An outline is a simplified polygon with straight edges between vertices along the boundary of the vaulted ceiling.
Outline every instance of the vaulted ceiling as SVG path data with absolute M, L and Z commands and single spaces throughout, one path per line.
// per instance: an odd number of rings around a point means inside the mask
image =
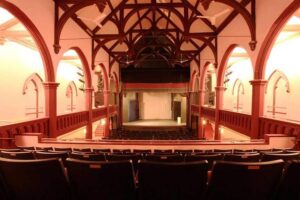
M 128 64 L 129 60 L 134 59 L 138 59 L 138 51 L 134 46 L 142 39 L 149 37 L 165 37 L 173 43 L 172 48 L 173 54 L 167 58 L 180 64 L 183 60 L 195 61 L 198 65 L 200 62 L 201 51 L 207 47 L 212 51 L 216 64 L 217 62 L 217 36 L 239 13 L 244 19 L 249 28 L 249 34 L 251 37 L 250 46 L 253 50 L 256 44 L 255 25 L 255 0 L 122 0 L 55 0 L 55 12 L 56 16 L 55 27 L 55 41 L 54 48 L 57 53 L 60 48 L 59 43 L 62 30 L 67 21 L 71 18 L 93 39 L 93 62 L 101 47 L 110 55 L 110 64 L 116 62 Z

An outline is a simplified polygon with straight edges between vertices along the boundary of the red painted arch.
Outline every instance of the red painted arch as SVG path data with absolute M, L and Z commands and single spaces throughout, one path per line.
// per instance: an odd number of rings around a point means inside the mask
M 17 18 L 26 28 L 31 35 L 35 42 L 41 55 L 45 72 L 45 81 L 48 82 L 55 82 L 55 75 L 52 61 L 51 56 L 44 39 L 36 27 L 33 23 L 26 15 L 26 14 L 13 4 L 4 0 L 5 1 L 0 1 L 0 7 L 4 8 L 5 9 Z
M 89 65 L 87 60 L 84 54 L 80 48 L 78 47 L 74 47 L 70 48 L 70 50 L 74 50 L 76 52 L 80 59 L 82 63 L 83 69 L 85 74 L 86 88 L 90 88 L 92 87 L 91 74 Z
M 196 79 L 197 72 L 195 69 L 192 74 L 192 80 L 191 78 L 190 86 L 191 92 L 194 92 L 195 81 Z
M 114 72 L 112 73 L 115 81 L 116 87 L 117 94 L 119 91 L 119 79 L 117 74 L 115 73 L 117 72 Z
M 282 29 L 285 25 L 287 22 L 299 8 L 300 6 L 300 0 L 294 0 L 283 12 L 277 19 L 273 24 L 264 40 L 260 49 L 255 67 L 254 80 L 264 79 L 267 60 L 271 52 L 273 46 L 276 40 Z
M 200 74 L 200 79 L 199 88 L 200 90 L 204 90 L 204 84 L 205 78 L 209 65 L 213 63 L 209 62 L 206 62 L 203 68 L 202 67 L 202 72 Z
M 104 91 L 108 91 L 109 79 L 107 71 L 103 63 L 100 63 L 99 65 L 102 70 L 103 74 L 104 82 Z
M 222 58 L 219 69 L 217 73 L 217 86 L 223 86 L 223 82 L 222 84 L 224 77 L 225 71 L 227 66 L 228 60 L 232 52 L 235 48 L 239 46 L 240 45 L 234 44 L 233 44 L 228 47 L 228 48 L 225 52 Z

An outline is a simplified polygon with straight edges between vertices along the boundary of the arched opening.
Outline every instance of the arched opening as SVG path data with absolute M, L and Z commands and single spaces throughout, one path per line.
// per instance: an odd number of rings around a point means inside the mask
M 43 84 L 43 80 L 52 80 L 51 73 L 49 73 L 52 69 L 48 69 L 49 65 L 45 66 L 47 63 L 43 57 L 45 52 L 41 48 L 41 38 L 36 43 L 36 38 L 39 34 L 37 30 L 35 31 L 33 25 L 25 15 L 11 4 L 5 1 L 0 8 L 0 28 L 1 32 L 0 39 L 0 72 L 1 76 L 0 85 L 1 100 L 0 111 L 0 126 L 45 116 L 45 98 Z M 12 13 L 8 11 L 14 11 Z
M 220 83 L 225 87 L 223 102 L 223 109 L 228 110 L 235 111 L 233 112 L 251 113 L 252 97 L 252 87 L 249 81 L 253 80 L 253 69 L 250 57 L 245 49 L 237 46 L 233 49 L 229 55 L 224 73 L 223 82 Z
M 69 50 L 64 53 L 62 59 L 59 63 L 56 75 L 56 79 L 59 84 L 57 91 L 57 100 L 58 102 L 57 107 L 57 111 L 58 115 L 64 114 L 72 112 L 77 112 L 82 111 L 86 109 L 85 99 L 86 79 L 86 75 L 84 72 L 83 65 L 79 56 L 75 50 Z M 77 96 L 76 94 L 77 88 L 78 90 Z
M 216 73 L 214 65 L 210 63 L 210 64 L 207 65 L 207 69 L 204 72 L 204 78 L 203 83 L 201 83 L 203 88 L 202 88 L 204 92 L 204 104 L 205 106 L 214 107 L 215 105 L 215 97 L 216 77 Z
M 191 99 L 191 103 L 195 105 L 199 105 L 199 77 L 196 75 L 194 79 L 194 85 Z
M 109 100 L 109 104 L 112 105 L 116 105 L 117 103 L 117 92 L 116 81 L 114 77 L 112 76 L 111 75 L 110 82 L 110 87 Z
M 266 63 L 264 75 L 264 79 L 268 80 L 266 88 L 266 93 L 264 106 L 264 115 L 271 117 L 281 118 L 286 120 L 290 120 L 300 122 L 298 110 L 299 105 L 298 100 L 300 97 L 300 91 L 298 87 L 300 83 L 299 76 L 300 78 L 300 71 L 299 67 L 300 63 L 300 59 L 298 54 L 298 50 L 300 46 L 300 8 L 290 18 L 282 28 L 274 43 Z
M 105 88 L 105 81 L 104 74 L 103 70 L 100 65 L 96 65 L 94 69 L 93 74 L 92 76 L 94 77 L 93 80 L 94 80 L 93 85 L 94 89 L 93 102 L 93 107 L 97 107 L 105 105 L 104 104 L 104 97 L 103 93 Z

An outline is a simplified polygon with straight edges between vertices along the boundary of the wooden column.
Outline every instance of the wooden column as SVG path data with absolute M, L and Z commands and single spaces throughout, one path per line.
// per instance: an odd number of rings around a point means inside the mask
M 216 94 L 216 100 L 215 117 L 215 140 L 219 140 L 220 139 L 219 126 L 219 115 L 220 111 L 223 107 L 223 94 L 225 90 L 225 87 L 221 86 L 217 86 L 216 88 L 215 86 Z
M 49 117 L 49 137 L 53 138 L 57 137 L 57 88 L 59 85 L 59 83 L 53 82 L 46 82 L 44 83 L 45 95 L 45 113 L 46 117 Z
M 265 80 L 252 80 L 254 81 L 250 81 L 250 82 L 252 86 L 252 102 L 251 129 L 250 137 L 253 139 L 255 139 L 259 137 L 259 117 L 263 116 L 264 112 L 264 104 L 265 88 L 267 81 Z
M 110 122 L 109 115 L 110 117 L 109 106 L 109 97 L 110 91 L 106 91 L 108 90 L 104 91 L 103 90 L 104 100 L 104 105 L 107 111 L 106 112 L 105 124 L 104 135 L 105 138 L 109 137 L 109 126 Z
M 204 128 L 205 128 L 202 122 L 203 120 L 202 113 L 202 109 L 201 109 L 204 104 L 204 97 L 205 91 L 203 90 L 199 90 L 198 95 L 199 93 L 199 114 L 198 129 L 198 139 L 204 138 Z
M 93 88 L 87 88 L 85 89 L 86 101 L 86 109 L 88 112 L 88 122 L 86 126 L 86 139 L 92 139 L 93 135 L 92 125 L 93 123 L 92 117 L 93 101 L 92 103 L 93 99 L 92 96 L 93 92 Z

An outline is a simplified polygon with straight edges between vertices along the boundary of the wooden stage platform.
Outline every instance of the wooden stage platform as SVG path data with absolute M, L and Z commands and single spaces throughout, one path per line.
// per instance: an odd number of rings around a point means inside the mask
M 123 123 L 123 129 L 126 130 L 167 130 L 178 130 L 185 129 L 186 127 L 186 123 L 179 123 L 178 125 L 177 121 L 171 120 L 165 119 L 167 120 L 140 120 L 129 122 Z

